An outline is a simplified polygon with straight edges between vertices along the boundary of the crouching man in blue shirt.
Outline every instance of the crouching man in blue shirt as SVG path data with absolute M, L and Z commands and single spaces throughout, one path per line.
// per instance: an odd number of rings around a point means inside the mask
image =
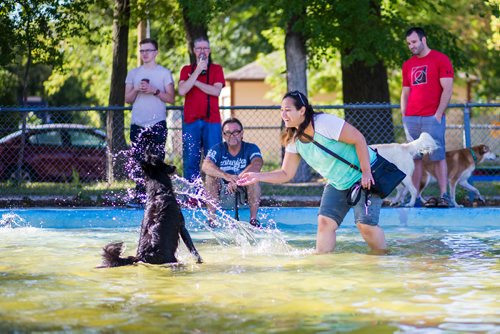
M 222 129 L 224 141 L 214 146 L 208 151 L 207 155 L 202 164 L 202 171 L 206 174 L 205 185 L 209 196 L 218 203 L 220 199 L 221 190 L 233 195 L 238 191 L 236 182 L 241 174 L 245 172 L 260 172 L 263 165 L 262 155 L 257 145 L 243 141 L 243 127 L 240 121 L 235 118 L 229 118 L 223 122 Z M 261 192 L 259 182 L 245 187 L 248 194 L 248 202 L 250 210 L 250 224 L 256 226 L 260 226 L 257 216 L 260 200 Z M 211 204 L 207 202 L 207 207 L 212 217 L 215 209 Z

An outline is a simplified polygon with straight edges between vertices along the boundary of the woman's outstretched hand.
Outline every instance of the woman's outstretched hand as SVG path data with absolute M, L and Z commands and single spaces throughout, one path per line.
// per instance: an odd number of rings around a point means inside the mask
M 237 185 L 240 186 L 247 186 L 259 182 L 257 175 L 260 173 L 250 172 L 245 172 L 240 175 L 238 180 L 237 181 Z

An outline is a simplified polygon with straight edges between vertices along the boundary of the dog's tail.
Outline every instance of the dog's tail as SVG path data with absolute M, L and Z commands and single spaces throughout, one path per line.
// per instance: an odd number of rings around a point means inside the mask
M 103 247 L 103 252 L 102 254 L 103 262 L 99 268 L 103 268 L 116 267 L 121 266 L 130 265 L 138 261 L 137 260 L 136 257 L 130 256 L 125 258 L 121 257 L 123 250 L 123 242 L 118 242 L 114 243 L 111 243 Z
M 407 144 L 410 149 L 410 153 L 413 157 L 414 156 L 419 153 L 422 154 L 427 154 L 432 152 L 438 148 L 438 146 L 435 141 L 428 133 L 424 132 L 422 132 L 418 139 L 415 140 Z

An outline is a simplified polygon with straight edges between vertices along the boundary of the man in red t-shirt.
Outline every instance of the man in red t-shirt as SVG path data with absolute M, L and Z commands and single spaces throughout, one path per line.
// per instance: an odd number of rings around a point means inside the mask
M 205 156 L 210 148 L 222 141 L 221 119 L 220 115 L 218 98 L 222 89 L 225 85 L 225 80 L 222 67 L 220 65 L 211 63 L 210 58 L 210 46 L 209 41 L 205 38 L 199 38 L 194 41 L 193 51 L 196 57 L 196 63 L 184 66 L 181 70 L 178 91 L 181 96 L 185 96 L 183 120 L 183 154 L 184 176 L 188 181 L 193 181 L 200 176 L 201 148 Z
M 401 111 L 408 141 L 418 138 L 422 132 L 427 132 L 434 138 L 439 148 L 430 154 L 430 159 L 434 164 L 435 171 L 440 191 L 440 198 L 431 197 L 424 205 L 428 207 L 449 207 L 451 202 L 447 193 L 447 166 L 445 156 L 445 134 L 446 124 L 445 111 L 452 95 L 454 71 L 451 63 L 448 57 L 442 53 L 428 47 L 424 30 L 415 26 L 407 31 L 406 36 L 407 45 L 413 56 L 403 64 L 402 70 L 403 80 L 401 99 Z M 413 184 L 419 189 L 423 171 L 421 157 L 415 157 L 415 169 L 413 175 Z

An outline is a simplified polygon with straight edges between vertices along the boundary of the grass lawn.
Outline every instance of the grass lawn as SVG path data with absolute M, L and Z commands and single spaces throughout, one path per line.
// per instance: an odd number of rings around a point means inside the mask
M 127 189 L 134 188 L 135 184 L 131 181 L 118 181 L 111 184 L 106 182 L 88 183 L 43 183 L 41 182 L 25 183 L 18 185 L 9 182 L 5 183 L 0 183 L 0 195 L 3 196 L 65 196 L 101 196 L 126 193 Z

